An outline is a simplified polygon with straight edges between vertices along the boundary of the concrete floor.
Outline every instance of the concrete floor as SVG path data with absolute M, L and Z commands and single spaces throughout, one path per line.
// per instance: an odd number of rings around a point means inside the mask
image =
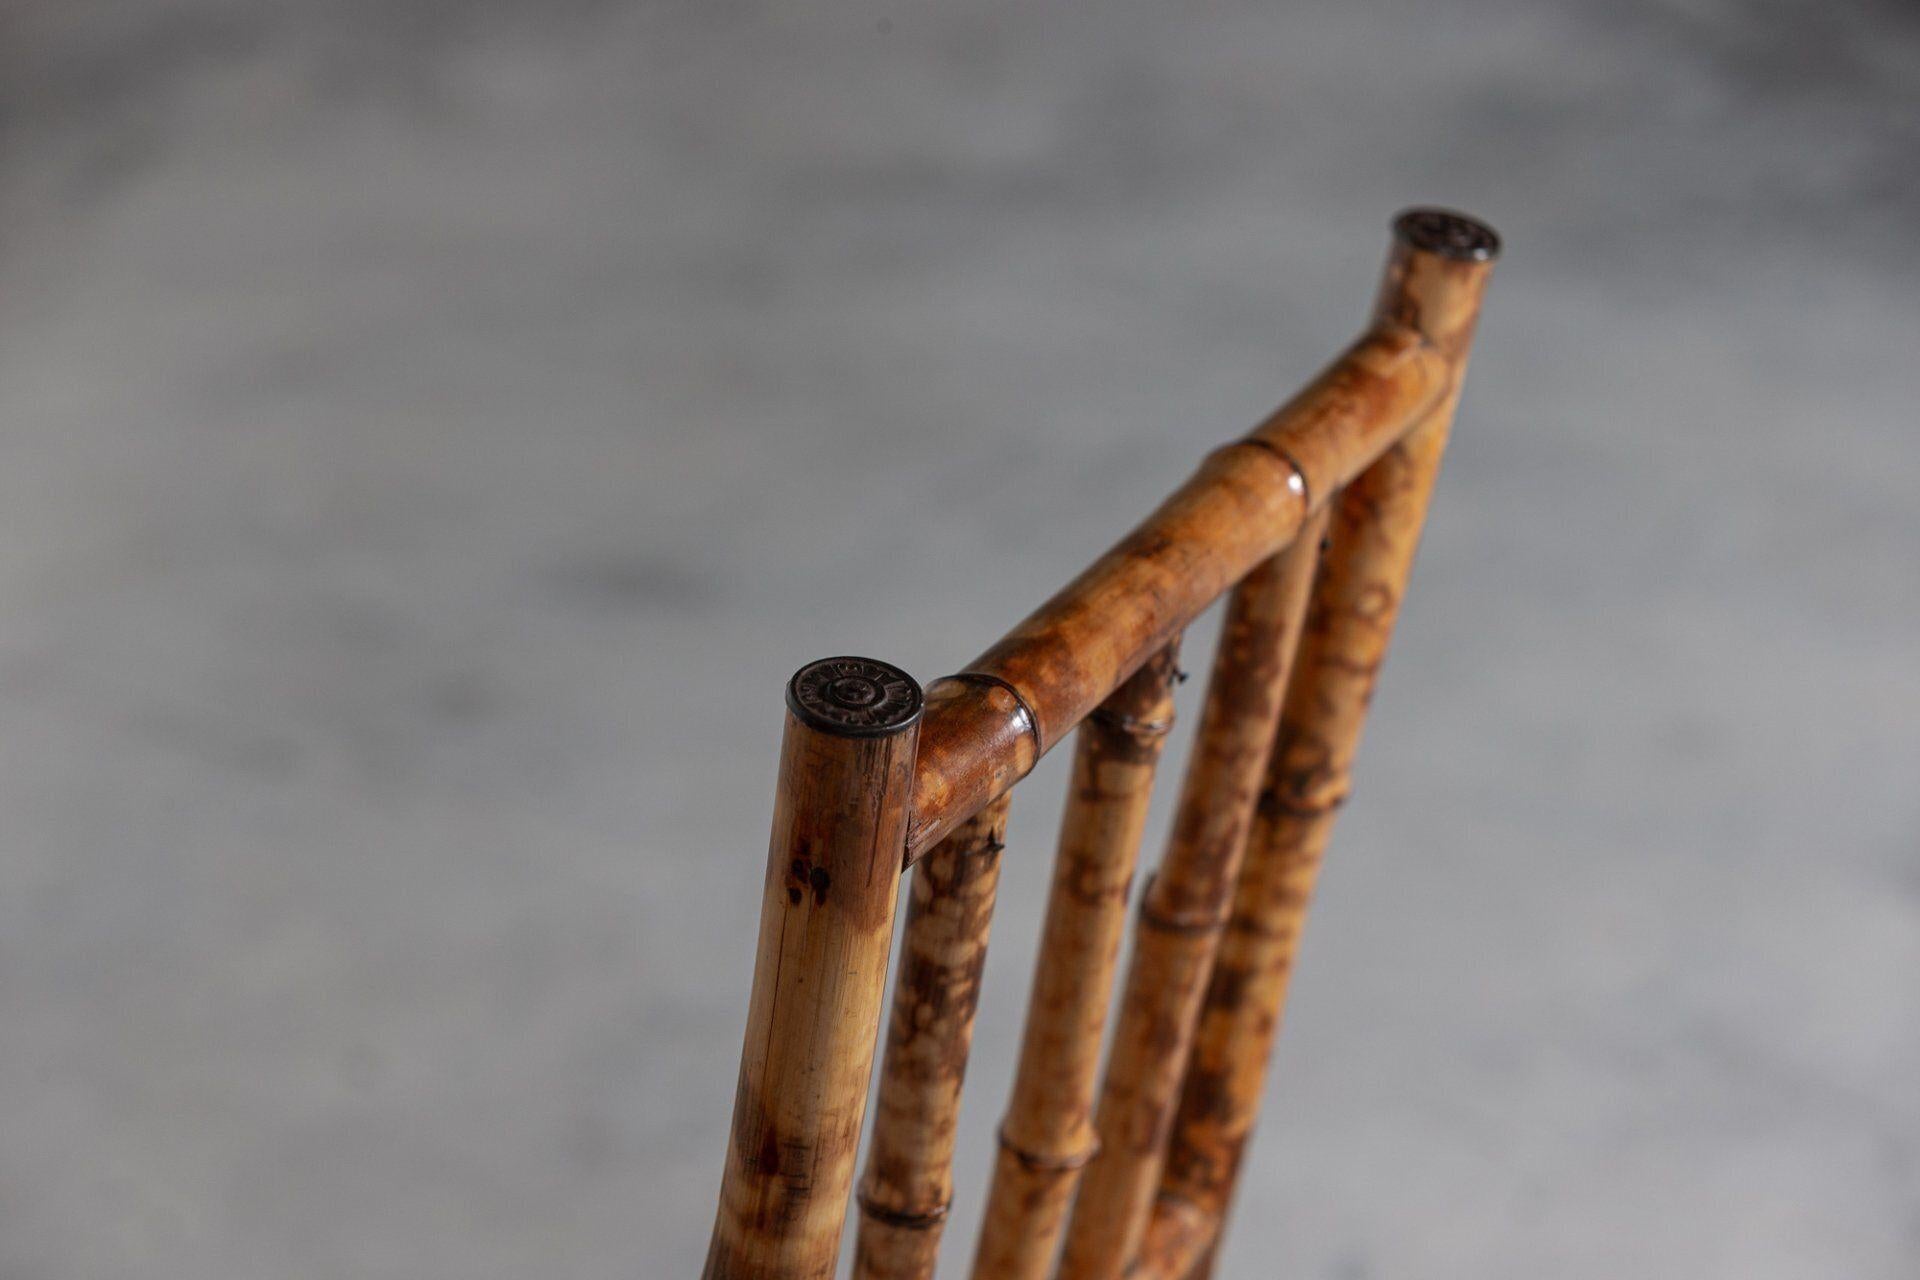
M 34 2 L 9 17 L 0 86 L 0 1276 L 16 1280 L 692 1276 L 703 1256 L 733 1087 L 785 674 L 813 655 L 870 651 L 931 679 L 964 661 L 1110 541 L 1213 445 L 1249 425 L 1356 330 L 1396 207 L 1437 200 L 1483 213 L 1507 236 L 1454 453 L 1312 927 L 1225 1276 L 1905 1280 L 1920 1268 L 1920 22 L 1906 6 L 1685 2 L 1217 5 L 342 5 Z M 1064 761 L 1053 757 L 1020 795 L 975 1059 L 948 1272 L 963 1274 L 1028 979 Z

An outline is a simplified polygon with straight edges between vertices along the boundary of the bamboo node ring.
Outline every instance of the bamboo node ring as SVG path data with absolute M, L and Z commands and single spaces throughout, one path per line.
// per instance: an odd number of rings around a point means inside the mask
M 787 705 L 798 720 L 819 731 L 841 737 L 889 736 L 907 728 L 919 720 L 925 700 L 918 682 L 897 667 L 872 659 L 850 656 L 819 659 L 800 668 L 787 685 Z
M 1260 807 L 1270 813 L 1301 819 L 1314 819 L 1336 811 L 1343 807 L 1349 799 L 1349 792 L 1342 790 L 1329 797 L 1318 800 L 1295 800 L 1275 792 L 1267 792 L 1259 798 Z
M 1163 912 L 1155 907 L 1152 900 L 1154 884 L 1158 879 L 1157 875 L 1149 880 L 1138 907 L 1139 917 L 1143 924 L 1162 932 L 1193 936 L 1219 933 L 1227 927 L 1230 914 L 1210 914 L 1199 912 Z
M 938 684 L 948 681 L 979 684 L 999 688 L 1008 694 L 1014 703 L 1022 724 L 1022 731 L 1034 745 L 1037 754 L 1041 746 L 1037 719 L 1030 704 L 1018 688 L 1004 678 L 986 672 L 963 671 L 934 682 Z
M 858 1204 L 865 1215 L 872 1219 L 900 1229 L 917 1230 L 928 1230 L 939 1226 L 948 1216 L 948 1204 L 942 1203 L 924 1211 L 897 1210 L 879 1203 L 863 1188 L 858 1193 Z
M 1118 732 L 1143 740 L 1151 740 L 1164 737 L 1172 731 L 1172 722 L 1168 720 L 1149 720 L 1116 711 L 1103 705 L 1088 713 L 1086 719 Z
M 997 1143 L 1028 1169 L 1037 1172 L 1068 1172 L 1084 1168 L 1099 1154 L 1100 1146 L 1097 1137 L 1084 1150 L 1057 1155 L 1032 1151 L 1019 1146 L 1009 1138 L 1003 1125 L 997 1132 Z
M 1235 443 L 1255 446 L 1268 452 L 1285 464 L 1289 472 L 1285 482 L 1289 491 L 1305 502 L 1309 509 L 1313 509 L 1312 495 L 1305 471 L 1295 457 L 1282 445 L 1257 434 L 1246 437 Z

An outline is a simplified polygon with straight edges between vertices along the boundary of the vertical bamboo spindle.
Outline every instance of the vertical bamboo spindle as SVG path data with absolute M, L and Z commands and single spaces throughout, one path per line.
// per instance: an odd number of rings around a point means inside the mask
M 1079 728 L 1069 794 L 1015 1082 L 1005 1120 L 973 1271 L 974 1280 L 1041 1280 L 1051 1268 L 1068 1201 L 1095 1145 L 1091 1111 L 1116 956 L 1124 930 L 1127 900 L 1157 761 L 1172 719 L 1177 643 L 1170 643 L 1113 692 Z
M 842 1234 L 875 1045 L 893 924 L 923 696 L 916 682 L 894 666 L 861 658 L 832 658 L 806 665 L 790 681 L 754 978 L 718 1213 L 704 1273 L 705 1280 L 832 1280 Z
M 1083 1176 L 1070 1222 L 1057 1280 L 1106 1280 L 1117 1275 L 1137 1247 L 1153 1203 L 1168 1131 L 1217 943 L 1224 926 L 1306 609 L 1327 516 L 1325 507 L 1311 515 L 1291 545 L 1252 572 L 1231 595 L 1208 690 L 1167 853 L 1140 903 L 1138 932 L 1095 1118 L 1100 1149 Z
M 959 1108 L 996 893 L 1009 797 L 1004 794 L 958 828 L 915 865 L 866 1170 L 859 1192 L 861 1216 L 853 1273 L 856 1280 L 930 1280 L 951 1195 L 951 1167 Z
M 1331 530 L 1331 545 L 1320 572 L 1241 876 L 1196 1033 L 1153 1216 L 1131 1274 L 1156 1280 L 1204 1280 L 1210 1273 L 1244 1149 L 1257 1117 L 1267 1068 L 1310 898 L 1337 811 L 1348 792 L 1351 765 L 1410 570 L 1457 400 L 1479 305 L 1499 242 L 1492 230 L 1465 215 L 1416 209 L 1401 216 L 1375 316 L 1414 327 L 1448 355 L 1454 367 L 1452 389 L 1440 404 L 1339 496 Z

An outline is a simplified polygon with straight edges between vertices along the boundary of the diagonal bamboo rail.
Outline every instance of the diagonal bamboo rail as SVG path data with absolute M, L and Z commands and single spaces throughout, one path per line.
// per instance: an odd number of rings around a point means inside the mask
M 1120 1275 L 1195 1280 L 1208 1275 L 1259 1096 L 1308 894 L 1332 824 L 1446 439 L 1497 237 L 1466 215 L 1419 209 L 1402 214 L 1371 326 L 1316 379 L 1246 438 L 1221 448 L 1132 533 L 957 675 L 922 691 L 903 671 L 865 658 L 829 659 L 803 667 L 791 683 L 746 1040 L 705 1280 L 831 1280 L 837 1261 L 873 1058 L 901 868 L 932 854 L 910 912 L 901 989 L 864 1193 L 859 1275 L 929 1276 L 947 1197 L 952 1134 L 992 904 L 1000 798 L 1076 726 L 1082 729 L 1046 940 L 975 1271 L 980 1280 L 1048 1275 L 1073 1189 L 1096 1148 L 1091 1102 L 1123 911 L 1170 696 L 1173 644 L 1199 611 L 1241 581 L 1225 653 L 1258 597 L 1280 610 L 1258 628 L 1260 653 L 1218 666 L 1197 761 L 1180 823 L 1149 901 L 1100 1118 L 1113 1157 L 1093 1172 L 1064 1280 Z M 1290 679 L 1272 670 L 1283 659 L 1322 520 L 1332 530 Z M 1249 779 L 1280 680 L 1287 690 L 1251 833 L 1242 841 Z M 1231 881 L 1234 907 L 1215 949 L 1219 910 Z M 1167 1134 L 1167 1103 L 1183 1066 L 1179 1108 Z
M 967 815 L 1014 783 L 1126 677 L 1245 574 L 1293 540 L 1312 509 L 1361 471 L 1446 394 L 1453 375 L 1448 357 L 1414 330 L 1390 321 L 1365 333 L 1324 372 L 1251 434 L 1212 453 L 1192 478 L 1124 539 L 965 669 L 976 682 L 929 710 L 921 740 L 906 861 L 911 862 Z M 1009 690 L 1018 706 L 995 701 L 993 689 Z M 1017 737 L 1031 744 L 1016 756 L 1005 744 Z

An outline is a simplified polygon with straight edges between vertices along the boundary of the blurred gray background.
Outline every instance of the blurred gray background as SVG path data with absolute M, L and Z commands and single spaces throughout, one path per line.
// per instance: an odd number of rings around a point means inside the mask
M 12 1279 L 692 1276 L 704 1254 L 739 1049 L 785 675 L 814 655 L 867 651 L 930 678 L 957 667 L 1117 536 L 1212 446 L 1247 427 L 1357 331 L 1397 207 L 1443 201 L 1488 217 L 1507 237 L 1449 469 L 1308 940 L 1226 1276 L 1910 1279 L 1920 1263 L 1920 14 L 1910 5 L 1721 2 L 1212 5 L 28 3 L 0 37 L 0 1276 Z M 972 1079 L 948 1267 L 963 1272 L 1019 1026 L 1060 797 L 1060 754 L 1020 794 Z M 1212 622 L 1190 637 L 1188 667 L 1205 670 Z

